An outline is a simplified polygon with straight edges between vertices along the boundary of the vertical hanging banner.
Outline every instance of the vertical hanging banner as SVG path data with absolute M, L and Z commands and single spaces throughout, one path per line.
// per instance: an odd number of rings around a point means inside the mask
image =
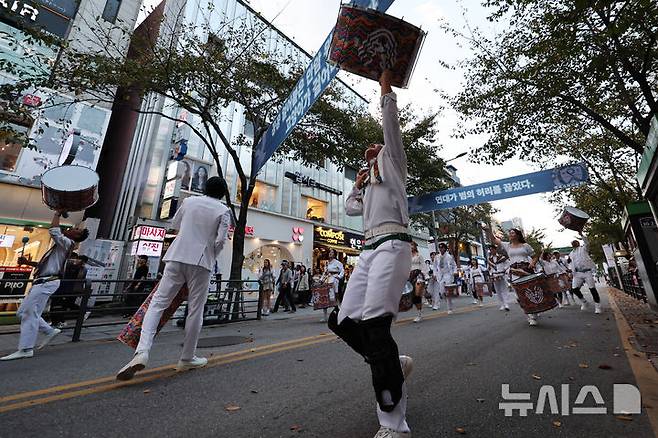
M 448 209 L 463 206 L 479 204 L 498 200 L 563 189 L 577 186 L 588 182 L 589 178 L 586 166 L 580 163 L 551 169 L 483 183 L 440 191 L 408 198 L 410 214 L 427 212 Z
M 329 50 L 333 34 L 333 28 L 286 100 L 256 147 L 252 168 L 252 172 L 258 173 L 279 147 L 331 82 L 338 72 L 338 68 L 327 62 Z M 355 0 L 351 3 L 356 6 L 373 9 L 384 12 L 390 7 L 394 0 Z

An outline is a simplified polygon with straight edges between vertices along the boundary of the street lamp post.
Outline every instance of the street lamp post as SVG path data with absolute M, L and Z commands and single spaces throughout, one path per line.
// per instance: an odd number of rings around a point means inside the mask
M 437 224 L 435 212 L 433 209 L 431 213 L 432 215 L 432 226 L 430 230 L 433 236 L 434 240 L 435 252 L 439 252 L 438 245 L 438 236 L 436 232 L 436 222 Z M 453 161 L 464 156 L 468 154 L 468 152 L 463 152 L 450 159 L 443 161 L 446 163 Z M 457 182 L 455 181 L 453 180 L 453 182 Z

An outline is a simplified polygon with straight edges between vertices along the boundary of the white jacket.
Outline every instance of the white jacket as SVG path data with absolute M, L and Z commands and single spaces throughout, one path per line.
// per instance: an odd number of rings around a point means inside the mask
M 223 247 L 228 234 L 231 218 L 229 209 L 220 200 L 207 196 L 187 197 L 178 209 L 172 221 L 172 228 L 179 230 L 177 236 L 167 251 L 163 260 L 167 262 L 173 261 L 202 267 L 212 272 L 216 261 Z
M 596 266 L 590 257 L 588 252 L 589 248 L 589 242 L 587 238 L 583 235 L 583 243 L 578 248 L 574 248 L 569 255 L 572 265 L 574 271 L 579 271 L 581 272 L 594 270 Z

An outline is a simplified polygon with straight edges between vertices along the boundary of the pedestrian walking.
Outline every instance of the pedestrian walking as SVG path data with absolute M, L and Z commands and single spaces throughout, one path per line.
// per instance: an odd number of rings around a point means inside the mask
M 410 437 L 410 430 L 406 420 L 407 388 L 405 381 L 411 371 L 413 361 L 408 357 L 399 355 L 397 344 L 391 334 L 391 325 L 398 312 L 401 292 L 409 275 L 411 264 L 411 237 L 408 231 L 409 220 L 406 189 L 407 161 L 402 141 L 398 116 L 397 98 L 390 85 L 391 72 L 386 69 L 380 77 L 382 118 L 384 145 L 372 145 L 364 152 L 368 168 L 359 170 L 355 184 L 346 201 L 346 213 L 351 216 L 363 216 L 366 241 L 348 285 L 340 310 L 334 309 L 329 319 L 329 328 L 365 359 L 371 368 L 373 385 L 377 402 L 377 413 L 380 425 L 376 438 L 395 438 Z
M 195 355 L 197 344 L 203 321 L 204 308 L 209 290 L 211 274 L 227 239 L 229 226 L 232 222 L 229 209 L 220 200 L 226 194 L 226 183 L 221 177 L 212 177 L 207 180 L 203 196 L 188 197 L 183 201 L 172 220 L 171 228 L 179 230 L 177 236 L 172 243 L 163 259 L 166 263 L 163 275 L 152 298 L 142 324 L 140 340 L 132 360 L 117 373 L 117 380 L 128 380 L 133 378 L 134 374 L 147 366 L 150 350 L 163 312 L 167 309 L 182 287 L 186 284 L 189 292 L 183 349 L 177 367 L 178 371 L 202 367 L 207 364 L 207 359 Z
M 281 264 L 281 269 L 278 277 L 276 281 L 276 285 L 278 288 L 278 293 L 272 313 L 278 312 L 279 306 L 283 303 L 285 313 L 289 311 L 293 313 L 297 311 L 291 295 L 291 291 L 293 279 L 293 274 L 288 264 L 288 260 L 283 260 Z
M 271 308 L 271 296 L 274 290 L 275 278 L 271 265 L 270 259 L 265 259 L 259 275 L 259 279 L 261 286 L 261 303 L 262 315 L 267 316 L 270 314 Z
M 474 258 L 471 258 L 468 269 L 467 274 L 469 286 L 472 290 L 474 299 L 473 304 L 478 304 L 481 308 L 483 305 L 483 296 L 478 293 L 478 289 L 487 287 L 484 273 L 478 262 L 478 260 Z
M 22 256 L 18 260 L 18 265 L 27 265 L 35 268 L 32 286 L 28 294 L 23 300 L 17 312 L 17 316 L 20 321 L 20 333 L 17 351 L 0 359 L 4 361 L 33 357 L 35 344 L 38 336 L 38 332 L 42 332 L 45 336 L 37 349 L 41 349 L 47 345 L 62 331 L 49 325 L 41 316 L 51 295 L 59 288 L 64 269 L 64 265 L 74 248 L 75 244 L 84 241 L 89 235 L 88 229 L 72 228 L 64 231 L 60 230 L 60 218 L 63 212 L 56 212 L 53 216 L 49 228 L 49 233 L 54 243 L 38 262 L 33 262 Z
M 310 299 L 310 285 L 309 274 L 306 269 L 305 265 L 300 265 L 300 271 L 299 278 L 297 284 L 297 289 L 298 297 L 300 304 L 300 308 L 305 308 Z

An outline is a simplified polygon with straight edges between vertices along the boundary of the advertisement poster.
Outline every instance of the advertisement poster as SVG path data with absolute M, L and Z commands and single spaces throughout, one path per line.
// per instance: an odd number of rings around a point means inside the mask
M 96 240 L 87 245 L 81 253 L 89 258 L 87 277 L 88 280 L 118 280 L 120 264 L 124 246 L 124 241 L 104 240 Z M 107 294 L 112 294 L 121 289 L 121 285 L 113 282 L 92 282 L 92 295 Z M 110 301 L 113 297 L 100 297 L 98 301 Z

